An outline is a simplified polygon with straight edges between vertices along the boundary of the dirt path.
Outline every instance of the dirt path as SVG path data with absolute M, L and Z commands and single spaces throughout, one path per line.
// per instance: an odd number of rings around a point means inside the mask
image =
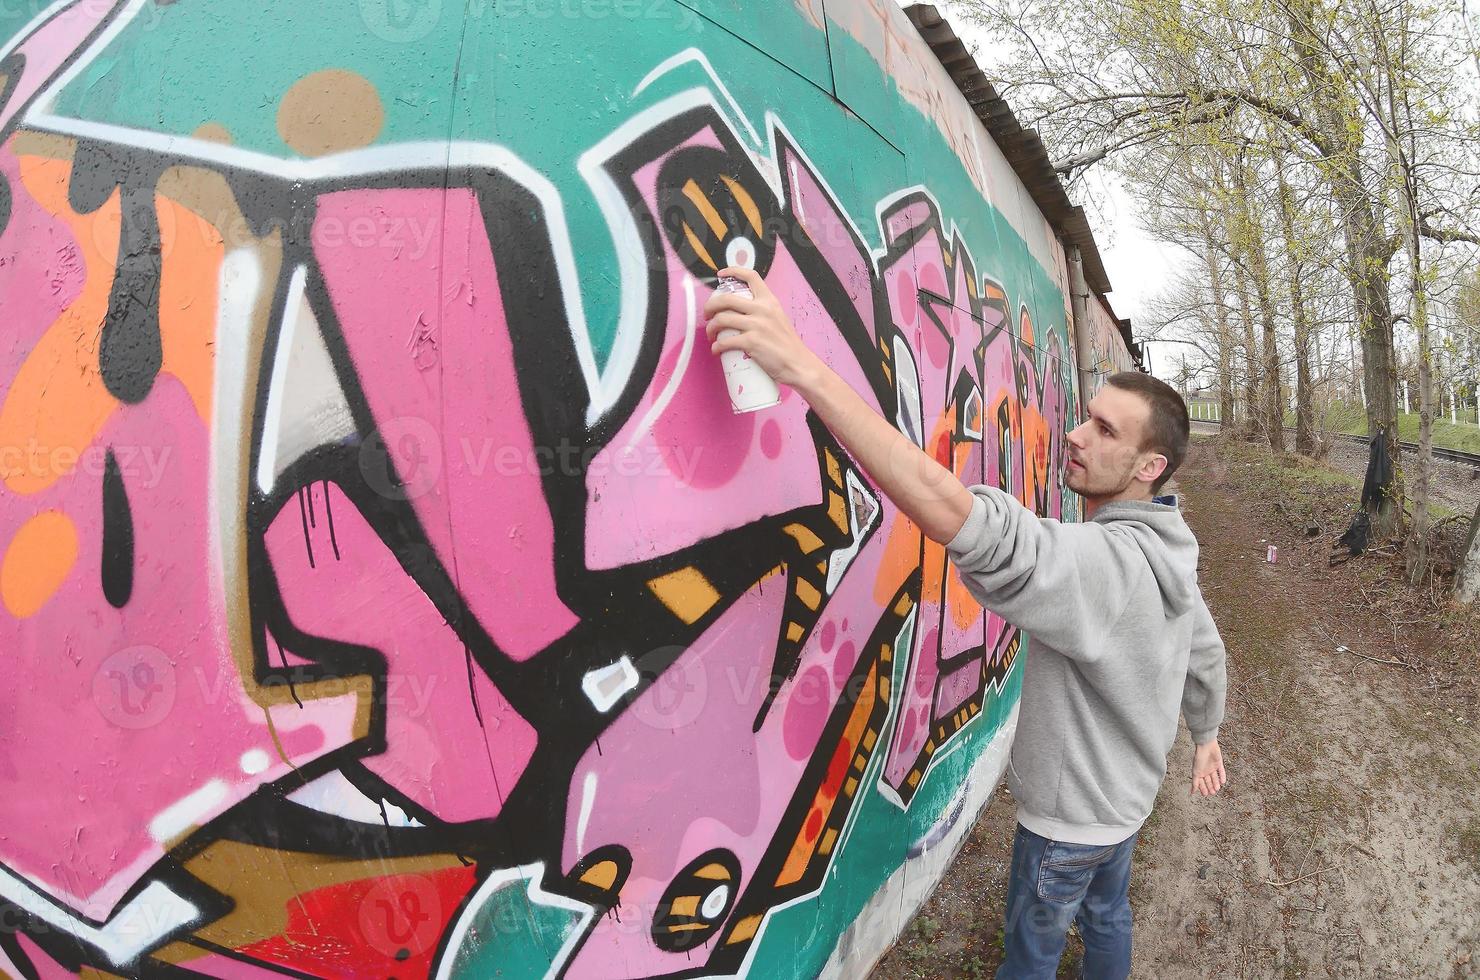
M 1213 977 L 1480 978 L 1480 847 L 1480 748 L 1474 705 L 1428 689 L 1417 672 L 1382 662 L 1411 649 L 1403 624 L 1346 602 L 1360 570 L 1325 568 L 1325 542 L 1305 543 L 1265 519 L 1268 508 L 1237 494 L 1243 488 L 1205 442 L 1197 444 L 1180 480 L 1187 516 L 1202 545 L 1204 592 L 1229 649 L 1230 700 L 1222 739 L 1231 783 L 1213 801 L 1189 796 L 1191 745 L 1184 730 L 1173 752 L 1167 779 L 1137 851 L 1131 898 L 1136 911 L 1134 976 L 1160 980 Z M 875 978 L 990 977 L 1000 958 L 1000 930 L 1013 819 L 1012 801 L 1000 791 L 952 871 Z M 1270 540 L 1281 548 L 1278 564 L 1264 561 Z M 1072 976 L 1073 946 L 1061 976 Z

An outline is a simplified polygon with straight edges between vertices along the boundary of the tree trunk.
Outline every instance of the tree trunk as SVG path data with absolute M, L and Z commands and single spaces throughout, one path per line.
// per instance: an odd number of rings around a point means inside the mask
M 1362 391 L 1370 433 L 1382 432 L 1396 473 L 1401 473 L 1396 416 L 1396 376 L 1393 354 L 1393 326 L 1389 295 L 1391 249 L 1382 236 L 1372 193 L 1364 183 L 1360 165 L 1364 129 L 1359 110 L 1350 96 L 1350 84 L 1331 71 L 1316 33 L 1314 0 L 1291 0 L 1287 9 L 1291 35 L 1325 146 L 1325 160 L 1320 164 L 1341 217 L 1347 255 L 1346 275 L 1352 292 L 1363 358 Z M 1402 481 L 1395 477 L 1393 496 L 1384 500 L 1373 516 L 1377 533 L 1389 537 L 1396 529 L 1401 512 Z
M 1470 531 L 1457 578 L 1455 595 L 1458 602 L 1468 605 L 1480 600 L 1480 506 L 1477 507 L 1472 519 Z
M 1238 191 L 1229 189 L 1227 167 L 1232 166 L 1236 181 L 1239 164 L 1220 159 L 1214 168 L 1213 177 L 1218 199 L 1223 202 L 1223 230 L 1232 269 L 1242 331 L 1243 368 L 1241 408 L 1235 413 L 1241 418 L 1236 431 L 1239 437 L 1253 441 L 1262 435 L 1261 415 L 1262 409 L 1259 393 L 1260 366 L 1244 254 L 1247 235 L 1244 226 L 1242 206 L 1236 197 Z
M 1408 570 L 1410 581 L 1417 585 L 1426 577 L 1428 569 L 1428 549 L 1430 466 L 1433 456 L 1432 446 L 1434 401 L 1432 354 L 1427 314 L 1427 298 L 1421 264 L 1421 255 L 1416 226 L 1409 233 L 1412 279 L 1413 325 L 1418 342 L 1419 442 L 1411 504 L 1413 513 L 1409 552 Z
M 1432 434 L 1435 397 L 1426 276 L 1423 264 L 1418 178 L 1414 164 L 1417 149 L 1413 126 L 1414 113 L 1407 89 L 1403 89 L 1403 114 L 1398 108 L 1400 77 L 1407 49 L 1407 30 L 1398 32 L 1397 72 L 1385 40 L 1379 47 L 1388 82 L 1386 87 L 1391 130 L 1387 138 L 1391 161 L 1402 176 L 1403 219 L 1401 225 L 1408 249 L 1412 321 L 1418 347 L 1417 368 L 1419 415 L 1419 442 L 1412 501 L 1413 518 L 1408 551 L 1408 571 L 1410 582 L 1417 585 L 1427 577 L 1429 566 L 1428 542 L 1430 473 L 1433 458 Z M 1406 134 L 1409 144 L 1405 153 L 1401 134 Z
M 1235 262 L 1233 266 L 1236 293 L 1239 301 L 1239 311 L 1243 337 L 1244 372 L 1243 385 L 1243 422 L 1240 435 L 1251 440 L 1260 438 L 1263 433 L 1261 400 L 1259 389 L 1260 367 L 1248 278 L 1239 263 Z
M 1284 430 L 1284 399 L 1277 338 L 1277 318 L 1270 295 L 1270 285 L 1262 242 L 1254 250 L 1257 261 L 1252 275 L 1262 328 L 1263 378 L 1263 417 L 1266 437 L 1271 450 L 1278 455 L 1285 452 Z
M 1276 151 L 1275 158 L 1281 216 L 1287 255 L 1290 265 L 1289 288 L 1294 328 L 1294 341 L 1296 364 L 1296 452 L 1312 457 L 1316 452 L 1311 383 L 1311 330 L 1304 299 L 1303 268 L 1300 244 L 1296 237 L 1292 194 L 1286 179 L 1284 155 L 1282 151 Z
M 1208 273 L 1208 285 L 1214 313 L 1216 327 L 1218 384 L 1219 388 L 1219 416 L 1232 432 L 1234 408 L 1234 390 L 1232 364 L 1232 334 L 1229 323 L 1223 281 L 1211 225 L 1204 212 L 1202 227 L 1204 246 L 1204 257 Z
M 1296 355 L 1296 452 L 1308 456 L 1315 456 L 1318 449 L 1317 444 L 1311 364 L 1309 353 L 1309 333 L 1301 335 L 1297 318 Z M 1298 297 L 1301 291 L 1298 285 L 1292 290 L 1292 301 L 1298 305 L 1304 301 Z
M 1263 222 L 1256 213 L 1256 203 L 1252 198 L 1249 185 L 1249 164 L 1241 153 L 1233 168 L 1233 179 L 1241 228 L 1238 237 L 1253 289 L 1261 326 L 1262 340 L 1261 390 L 1262 400 L 1259 415 L 1265 437 L 1272 451 L 1278 454 L 1284 453 L 1283 421 L 1284 413 L 1277 336 L 1277 319 L 1272 302 Z
M 1354 250 L 1355 276 L 1349 273 L 1354 293 L 1363 361 L 1362 388 L 1369 432 L 1383 431 L 1396 472 L 1400 462 L 1397 420 L 1397 375 L 1393 341 L 1393 327 L 1389 293 L 1388 257 L 1382 254 L 1385 247 L 1377 243 L 1373 220 L 1370 214 L 1363 219 L 1348 218 L 1359 225 L 1355 235 L 1366 244 Z M 1386 534 L 1394 530 L 1401 496 L 1401 480 L 1395 483 L 1395 498 L 1386 505 L 1378 516 Z

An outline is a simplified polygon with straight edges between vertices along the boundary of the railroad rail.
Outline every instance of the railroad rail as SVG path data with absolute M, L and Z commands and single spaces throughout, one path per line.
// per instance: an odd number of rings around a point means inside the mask
M 1475 469 L 1480 472 L 1480 454 L 1466 452 L 1449 448 L 1434 446 L 1432 450 L 1434 458 Z M 1363 445 L 1368 443 L 1370 437 L 1363 435 L 1353 435 L 1342 433 L 1325 433 L 1326 436 Z M 1221 421 L 1192 419 L 1192 424 L 1221 428 Z M 1417 452 L 1419 444 L 1400 440 L 1399 445 L 1404 452 Z M 1285 432 L 1295 433 L 1294 427 L 1285 427 Z

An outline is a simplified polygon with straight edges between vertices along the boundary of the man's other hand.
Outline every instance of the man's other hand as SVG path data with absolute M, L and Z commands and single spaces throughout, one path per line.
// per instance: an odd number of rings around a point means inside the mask
M 1193 793 L 1205 796 L 1215 795 L 1227 781 L 1221 750 L 1217 739 L 1195 747 L 1193 773 Z

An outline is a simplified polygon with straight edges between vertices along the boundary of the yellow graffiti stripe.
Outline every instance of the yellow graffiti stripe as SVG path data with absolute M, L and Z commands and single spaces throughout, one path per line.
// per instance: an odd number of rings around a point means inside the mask
M 704 575 L 696 568 L 688 566 L 648 581 L 649 588 L 664 605 L 686 624 L 692 625 L 720 600 L 719 593 Z
M 707 198 L 699 187 L 695 180 L 691 178 L 682 189 L 682 193 L 693 203 L 716 236 L 722 238 L 728 233 L 728 227 L 712 204 Z
M 681 225 L 685 235 L 691 247 L 705 264 L 712 269 L 718 271 L 718 265 L 697 237 L 686 221 Z
M 721 175 L 721 178 L 729 189 L 757 235 L 762 234 L 762 222 L 759 209 L 751 196 L 742 185 L 727 175 Z

